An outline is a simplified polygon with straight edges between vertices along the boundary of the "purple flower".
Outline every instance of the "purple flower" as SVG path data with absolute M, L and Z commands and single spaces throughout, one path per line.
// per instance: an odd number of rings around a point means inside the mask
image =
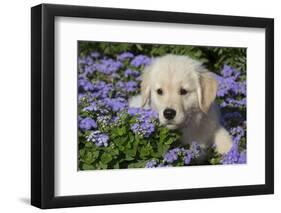
M 139 135 L 140 136 L 147 138 L 154 132 L 155 128 L 154 124 L 148 121 L 144 121 L 146 122 L 136 123 L 131 126 L 131 129 L 134 133 Z
M 96 146 L 100 147 L 102 146 L 107 147 L 108 145 L 109 136 L 105 134 L 100 132 L 101 131 L 94 131 L 87 137 L 87 141 L 90 141 L 96 144 Z
M 137 90 L 138 88 L 138 84 L 137 83 L 133 81 L 128 81 L 130 82 L 126 82 L 125 89 L 129 92 L 133 92 Z
M 96 71 L 96 67 L 94 63 L 93 65 L 91 65 L 85 66 L 84 70 L 86 75 L 91 74 L 95 73 L 93 72 Z
M 223 107 L 227 106 L 236 107 L 246 107 L 246 98 L 245 98 L 238 100 L 231 98 L 225 98 L 225 101 L 220 105 Z
M 87 117 L 81 120 L 79 125 L 80 129 L 85 130 L 83 131 L 93 129 L 97 128 L 97 124 L 96 123 L 92 118 Z
M 180 160 L 179 156 L 182 156 L 184 165 L 190 165 L 193 159 L 200 156 L 201 150 L 201 149 L 200 145 L 196 142 L 192 142 L 190 149 L 181 148 L 177 147 L 166 152 L 166 153 L 164 156 L 163 162 L 168 165 L 170 165 L 174 163 L 179 160 Z
M 86 57 L 82 56 L 84 57 L 79 57 L 78 60 L 78 64 L 81 65 L 85 64 L 86 62 Z
M 194 156 L 198 156 L 199 155 L 201 151 L 201 147 L 200 146 L 197 142 L 193 141 L 192 141 L 190 149 L 191 149 L 191 154 Z
M 151 159 L 153 160 L 148 161 L 145 167 L 148 168 L 155 168 L 157 165 L 157 161 L 155 159 Z
M 121 54 L 117 56 L 117 60 L 119 60 L 123 62 L 124 61 L 127 59 L 133 58 L 135 56 L 130 52 L 125 52 L 121 53 Z
M 158 113 L 152 109 L 136 108 L 130 107 L 132 108 L 128 108 L 128 114 L 132 116 L 138 115 L 136 116 L 140 118 L 138 119 L 142 121 L 147 120 L 154 120 L 158 118 Z
M 110 74 L 114 73 L 122 67 L 122 63 L 118 61 L 114 61 L 113 59 L 101 59 L 99 62 L 101 63 L 96 64 L 96 67 L 98 71 L 102 73 L 108 75 L 112 75 Z
M 128 110 L 128 114 L 132 116 L 136 116 L 137 120 L 137 122 L 131 126 L 131 130 L 135 133 L 139 135 L 147 138 L 148 137 L 155 131 L 155 126 L 153 122 L 155 120 L 158 118 L 158 114 L 153 110 L 152 109 L 134 108 L 129 108 Z
M 93 101 L 90 105 L 84 108 L 83 107 L 83 111 L 97 111 L 98 109 L 97 104 L 94 102 Z
M 102 115 L 97 117 L 97 122 L 99 127 L 100 129 L 100 127 L 104 129 L 105 128 L 110 124 L 111 120 L 111 116 L 107 115 Z
M 94 88 L 93 84 L 89 81 L 85 79 L 81 78 L 78 80 L 79 89 L 81 89 L 85 91 L 90 91 L 94 89 Z
M 88 55 L 85 59 L 85 64 L 88 65 L 92 65 L 94 62 L 94 60 L 89 56 Z
M 142 108 L 128 108 L 128 114 L 132 116 L 141 114 Z
M 246 150 L 244 150 L 241 152 L 240 153 L 239 159 L 237 163 L 240 164 L 246 164 L 247 160 L 247 157 Z
M 124 76 L 127 77 L 131 76 L 134 77 L 139 77 L 140 76 L 140 72 L 135 70 L 130 69 L 126 69 L 124 73 Z
M 96 52 L 91 52 L 90 55 L 92 58 L 96 58 L 100 57 L 100 53 Z
M 78 96 L 78 100 L 80 101 L 84 100 L 87 96 L 87 94 L 83 93 L 79 93 Z
M 184 163 L 185 165 L 189 165 L 190 164 L 193 157 L 192 153 L 189 151 L 190 152 L 186 151 L 185 154 L 184 159 Z
M 131 65 L 135 67 L 139 67 L 143 65 L 144 65 L 144 66 L 149 64 L 151 61 L 152 60 L 148 57 L 144 55 L 140 55 L 136 56 L 131 62 Z
M 239 82 L 237 83 L 238 85 L 237 93 L 241 94 L 246 95 L 246 91 L 247 93 L 246 88 L 246 81 L 242 81 L 244 82 Z
M 221 162 L 223 163 L 221 164 L 233 164 L 237 163 L 239 159 L 239 154 L 240 156 L 238 149 L 238 148 L 235 144 L 228 153 L 224 155 Z
M 117 81 L 119 82 L 116 82 L 115 86 L 117 87 L 115 88 L 120 90 L 121 88 L 121 90 L 124 89 L 125 85 L 126 85 L 125 82 L 121 81 Z
M 241 139 L 245 134 L 245 132 L 243 128 L 244 127 L 238 126 L 230 129 L 230 134 L 232 135 L 233 139 L 233 143 L 238 145 Z
M 235 119 L 241 120 L 242 118 L 242 116 L 240 112 L 236 111 L 232 112 L 225 113 L 224 116 L 223 114 L 224 119 L 228 120 L 232 120 L 234 119 L 237 120 Z
M 139 87 L 139 83 L 138 83 L 134 81 L 122 82 L 124 81 L 120 81 L 116 82 L 115 86 L 117 91 L 121 91 L 126 94 L 128 92 L 135 92 Z
M 234 143 L 231 149 L 228 153 L 224 154 L 221 161 L 222 164 L 242 164 L 246 163 L 246 152 L 245 150 L 240 153 L 239 150 L 238 144 Z
M 226 65 L 223 68 L 222 72 L 221 70 L 222 76 L 217 76 L 218 86 L 217 96 L 219 97 L 223 97 L 227 96 L 233 100 L 237 100 L 236 99 L 233 95 L 240 95 L 240 94 L 244 96 L 246 95 L 246 81 L 240 81 L 240 72 Z
M 95 98 L 103 99 L 104 98 L 109 97 L 109 94 L 114 91 L 114 88 L 112 83 L 108 83 L 108 84 L 103 81 L 98 81 L 94 83 L 93 82 L 92 95 Z
M 122 110 L 128 106 L 128 101 L 123 98 L 105 98 L 104 100 L 103 98 L 103 103 L 104 101 L 105 105 L 109 107 L 112 111 L 117 112 Z
M 224 65 L 222 72 L 223 77 L 229 77 L 233 75 L 233 74 L 237 72 L 236 70 L 231 67 L 227 65 Z
M 178 150 L 172 149 L 174 150 L 169 150 L 164 156 L 164 162 L 166 162 L 170 164 L 177 160 L 178 158 Z

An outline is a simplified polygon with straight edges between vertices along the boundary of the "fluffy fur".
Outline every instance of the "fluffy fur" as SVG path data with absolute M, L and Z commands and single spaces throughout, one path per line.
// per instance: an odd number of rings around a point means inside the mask
M 168 55 L 154 59 L 150 65 L 145 68 L 143 75 L 143 80 L 141 86 L 141 95 L 131 98 L 129 102 L 131 107 L 151 107 L 159 113 L 159 122 L 171 129 L 181 129 L 183 133 L 181 140 L 183 145 L 195 141 L 206 147 L 210 145 L 215 144 L 218 152 L 222 154 L 228 152 L 233 144 L 230 136 L 226 130 L 220 125 L 218 108 L 214 101 L 216 96 L 217 88 L 217 83 L 215 77 L 207 70 L 203 67 L 201 63 L 186 56 Z M 165 109 L 172 109 L 177 112 L 173 119 L 165 119 L 164 112 Z M 158 93 L 160 88 L 161 94 Z

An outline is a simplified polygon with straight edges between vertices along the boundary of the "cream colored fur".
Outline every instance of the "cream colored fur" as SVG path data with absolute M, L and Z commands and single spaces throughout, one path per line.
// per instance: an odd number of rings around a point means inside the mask
M 181 140 L 183 144 L 190 144 L 193 140 L 206 147 L 215 144 L 218 152 L 222 154 L 228 152 L 233 144 L 230 136 L 226 130 L 220 125 L 219 118 L 219 111 L 217 106 L 214 101 L 216 96 L 217 88 L 217 83 L 213 75 L 201 65 L 201 63 L 186 56 L 168 55 L 154 59 L 150 65 L 145 68 L 143 75 L 143 80 L 141 86 L 141 96 L 132 97 L 129 102 L 131 107 L 150 107 L 157 111 L 159 115 L 159 122 L 171 129 L 181 129 L 183 133 Z M 176 110 L 176 116 L 171 120 L 167 120 L 162 113 L 168 108 Z M 187 90 L 187 94 L 183 95 L 179 94 L 181 89 Z M 161 89 L 164 94 L 160 95 L 156 91 Z

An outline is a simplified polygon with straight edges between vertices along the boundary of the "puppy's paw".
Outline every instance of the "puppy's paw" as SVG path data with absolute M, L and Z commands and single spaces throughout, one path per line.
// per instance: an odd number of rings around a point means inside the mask
M 217 153 L 224 154 L 231 150 L 232 145 L 232 141 L 231 137 L 227 131 L 222 127 L 221 127 L 216 131 L 215 135 L 214 142 L 216 146 L 216 150 L 219 152 Z

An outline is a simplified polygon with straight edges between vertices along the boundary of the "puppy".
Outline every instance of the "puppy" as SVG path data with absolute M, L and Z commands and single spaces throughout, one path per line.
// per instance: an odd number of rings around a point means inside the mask
M 214 101 L 216 97 L 217 87 L 217 82 L 214 76 L 208 70 L 203 67 L 201 63 L 186 56 L 166 55 L 161 57 L 154 59 L 152 63 L 146 67 L 143 73 L 143 79 L 141 85 L 141 95 L 134 97 L 129 100 L 130 107 L 150 107 L 158 112 L 159 116 L 159 120 L 161 124 L 166 126 L 170 129 L 180 129 L 183 134 L 181 140 L 182 144 L 191 144 L 193 140 L 197 142 L 203 147 L 208 147 L 215 144 L 217 151 L 221 154 L 227 153 L 232 148 L 232 140 L 229 134 L 221 125 L 219 121 L 219 109 Z

